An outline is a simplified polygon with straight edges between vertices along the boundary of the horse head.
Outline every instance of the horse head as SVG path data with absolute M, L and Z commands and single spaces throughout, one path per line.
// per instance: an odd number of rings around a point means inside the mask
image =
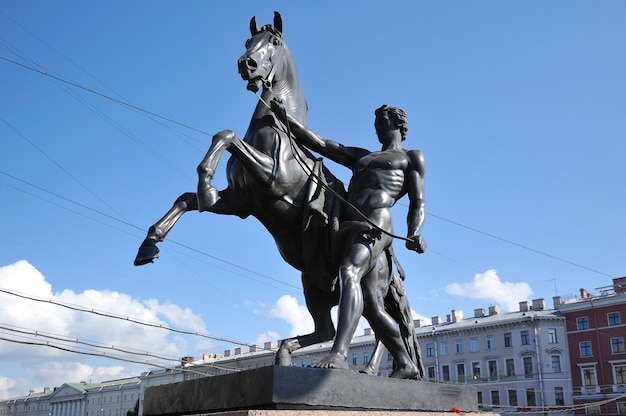
M 264 85 L 268 87 L 272 85 L 276 73 L 284 63 L 289 53 L 288 49 L 282 37 L 282 18 L 278 12 L 274 12 L 274 25 L 266 25 L 259 29 L 255 17 L 252 17 L 250 24 L 250 30 L 252 37 L 246 41 L 246 52 L 239 58 L 238 63 L 239 72 L 242 78 L 249 83 L 246 89 L 256 92 Z

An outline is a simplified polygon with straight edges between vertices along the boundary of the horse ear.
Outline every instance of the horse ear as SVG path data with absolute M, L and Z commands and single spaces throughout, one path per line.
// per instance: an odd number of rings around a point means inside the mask
M 250 31 L 252 36 L 259 32 L 259 28 L 256 22 L 256 18 L 257 17 L 253 16 L 250 22 Z
M 282 18 L 279 12 L 275 11 L 274 12 L 274 26 L 282 35 L 283 26 L 282 22 Z

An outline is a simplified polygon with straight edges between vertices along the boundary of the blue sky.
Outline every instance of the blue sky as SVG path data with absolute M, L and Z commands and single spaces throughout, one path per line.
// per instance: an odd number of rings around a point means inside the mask
M 309 328 L 297 272 L 282 262 L 271 238 L 256 220 L 188 212 L 170 234 L 156 263 L 138 268 L 131 264 L 148 227 L 166 212 L 179 194 L 196 189 L 195 169 L 207 149 L 212 134 L 228 128 L 243 136 L 257 100 L 237 74 L 236 62 L 249 35 L 248 20 L 255 14 L 259 24 L 271 23 L 274 9 L 282 12 L 285 38 L 295 57 L 309 105 L 309 125 L 319 133 L 349 145 L 378 148 L 373 127 L 373 110 L 384 103 L 404 108 L 410 120 L 405 147 L 423 150 L 427 163 L 427 218 L 423 232 L 430 248 L 421 256 L 396 243 L 396 251 L 408 275 L 406 285 L 416 317 L 443 316 L 459 308 L 469 316 L 475 308 L 499 305 L 506 311 L 526 299 L 574 294 L 582 287 L 592 291 L 625 274 L 624 168 L 626 117 L 626 3 L 617 1 L 443 2 L 258 2 L 53 2 L 1 2 L 0 8 L 0 215 L 4 219 L 0 236 L 0 308 L 0 398 L 25 393 L 32 389 L 90 378 L 95 381 L 136 374 L 150 367 L 7 341 L 34 341 L 34 337 L 15 332 L 43 331 L 70 338 L 155 352 L 173 358 L 235 348 L 235 344 L 205 337 L 188 336 L 74 310 L 90 309 L 246 343 L 280 339 Z M 405 233 L 406 199 L 393 208 L 396 232 Z M 347 183 L 351 172 L 331 164 L 333 171 Z M 223 158 L 215 184 L 225 186 Z M 35 302 L 36 297 L 77 308 Z

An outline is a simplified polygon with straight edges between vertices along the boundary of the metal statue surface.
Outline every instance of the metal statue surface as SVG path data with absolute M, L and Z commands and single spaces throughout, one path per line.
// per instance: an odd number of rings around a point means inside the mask
M 399 378 L 415 378 L 421 372 L 403 342 L 398 322 L 386 311 L 384 302 L 391 282 L 391 273 L 380 273 L 380 266 L 385 267 L 385 252 L 391 247 L 393 235 L 391 208 L 403 195 L 408 195 L 410 203 L 407 219 L 408 227 L 406 245 L 408 249 L 423 253 L 427 246 L 421 232 L 425 216 L 424 181 L 426 167 L 422 153 L 417 150 L 406 150 L 401 147 L 409 126 L 404 110 L 384 105 L 375 111 L 375 128 L 382 150 L 373 152 L 362 148 L 345 146 L 335 141 L 325 139 L 288 115 L 280 103 L 273 101 L 272 106 L 279 117 L 289 127 L 296 141 L 330 159 L 351 169 L 353 173 L 348 189 L 347 204 L 342 220 L 354 230 L 342 241 L 339 268 L 341 288 L 337 334 L 330 354 L 314 366 L 324 368 L 348 368 L 347 353 L 361 315 L 367 319 L 375 333 L 393 355 L 395 368 L 391 376 Z M 354 222 L 362 227 L 353 227 Z
M 426 246 L 419 234 L 424 217 L 423 200 L 423 161 L 421 154 L 401 149 L 398 122 L 387 109 L 377 119 L 376 126 L 384 148 L 380 153 L 340 146 L 331 153 L 309 141 L 309 136 L 323 140 L 306 128 L 307 107 L 292 55 L 283 38 L 281 15 L 275 12 L 273 25 L 258 27 L 254 17 L 250 21 L 251 38 L 246 42 L 247 52 L 238 60 L 239 72 L 253 93 L 263 89 L 245 136 L 241 140 L 233 131 L 224 130 L 214 136 L 210 147 L 198 168 L 199 182 L 197 191 L 182 194 L 167 213 L 151 227 L 137 254 L 134 265 L 151 264 L 158 256 L 157 243 L 162 241 L 185 212 L 197 210 L 246 218 L 251 215 L 258 219 L 272 235 L 283 260 L 301 272 L 305 301 L 315 325 L 314 333 L 283 340 L 276 355 L 276 365 L 291 365 L 291 353 L 296 349 L 332 339 L 337 334 L 331 318 L 331 308 L 340 303 L 337 339 L 331 353 L 317 366 L 328 368 L 346 368 L 345 353 L 361 313 L 365 314 L 376 334 L 394 356 L 394 378 L 419 378 L 423 373 L 409 307 L 401 280 L 394 271 L 390 236 L 386 232 L 392 228 L 389 207 L 407 192 L 411 201 L 407 247 L 420 253 Z M 301 142 L 353 169 L 354 175 L 347 195 L 341 182 L 307 149 L 291 138 L 292 128 Z M 226 167 L 228 186 L 219 191 L 210 184 L 224 150 L 231 154 Z M 344 203 L 346 197 L 370 218 L 368 223 Z M 278 117 L 270 106 L 273 101 L 280 108 Z M 376 366 L 372 364 L 363 371 L 376 374 Z M 373 355 L 378 358 L 382 352 L 380 342 Z

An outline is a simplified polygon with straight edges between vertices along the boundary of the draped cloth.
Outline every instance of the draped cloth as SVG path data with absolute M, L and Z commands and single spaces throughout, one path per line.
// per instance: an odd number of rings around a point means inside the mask
M 303 272 L 303 279 L 307 279 L 309 283 L 326 292 L 331 292 L 337 289 L 339 260 L 342 252 L 337 234 L 339 230 L 343 207 L 342 202 L 328 187 L 345 199 L 346 193 L 343 183 L 339 179 L 333 178 L 329 183 L 328 178 L 333 176 L 328 174 L 321 159 L 317 159 L 315 163 L 306 188 L 306 203 L 304 207 L 302 230 L 303 254 L 305 265 Z

